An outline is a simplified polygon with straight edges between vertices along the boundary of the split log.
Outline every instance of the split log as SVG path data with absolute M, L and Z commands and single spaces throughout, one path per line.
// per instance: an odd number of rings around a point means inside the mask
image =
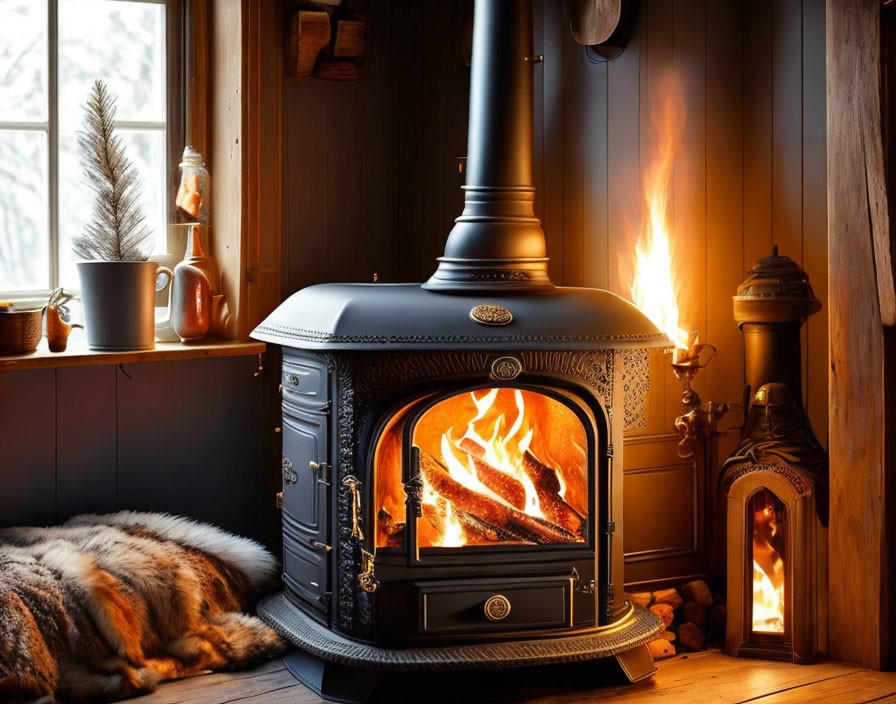
M 681 591 L 686 599 L 695 603 L 707 610 L 711 609 L 714 603 L 712 594 L 706 582 L 702 580 L 695 580 L 682 586 Z
M 405 523 L 401 522 L 396 522 L 389 512 L 382 507 L 377 514 L 377 525 L 380 533 L 386 535 L 386 547 L 402 547 L 404 543 Z
M 475 466 L 478 479 L 486 486 L 514 507 L 521 510 L 525 508 L 526 495 L 524 486 L 519 480 L 492 466 L 482 459 L 471 454 L 470 456 Z
M 660 638 L 647 643 L 647 646 L 650 653 L 654 660 L 674 656 L 676 653 L 675 647 L 668 640 Z
M 330 42 L 331 34 L 331 27 L 329 15 L 322 11 L 314 11 L 300 10 L 293 15 L 290 32 L 289 43 L 289 55 L 288 74 L 298 78 L 310 77 L 314 70 L 320 51 Z
M 690 622 L 685 622 L 679 627 L 678 632 L 679 642 L 686 647 L 695 651 L 703 649 L 706 639 L 701 629 L 696 625 Z
M 707 612 L 702 607 L 695 603 L 690 601 L 684 603 L 682 610 L 682 615 L 684 619 L 702 627 L 706 623 L 708 616 Z
M 674 619 L 674 609 L 668 604 L 654 604 L 648 609 L 662 619 L 665 628 L 669 627 Z
M 669 589 L 655 591 L 652 595 L 655 603 L 665 603 L 671 605 L 673 609 L 677 609 L 681 605 L 683 600 L 676 589 L 671 588 Z
M 490 542 L 498 542 L 505 539 L 497 529 L 483 522 L 476 519 L 465 512 L 454 509 L 454 516 L 462 528 L 466 542 L 470 543 L 479 544 Z M 444 526 L 446 514 L 445 501 L 443 500 L 435 504 L 422 504 L 423 516 L 437 531 L 441 531 Z
M 531 452 L 526 451 L 523 460 L 523 469 L 534 485 L 541 510 L 549 521 L 575 534 L 583 533 L 585 526 L 585 518 L 574 509 L 559 495 L 561 484 L 556 470 L 539 461 Z M 476 461 L 484 461 L 484 450 L 479 444 L 465 437 L 458 445 L 462 450 L 470 455 Z M 522 500 L 525 501 L 525 491 L 521 483 L 511 477 L 507 477 L 518 484 L 522 492 Z M 505 496 L 482 479 L 484 484 L 507 500 Z M 518 508 L 523 508 L 525 503 L 519 504 L 509 501 Z M 490 468 L 495 472 L 501 471 Z M 501 472 L 504 477 L 509 476 Z
M 558 475 L 557 470 L 546 465 L 536 458 L 528 449 L 524 454 L 523 461 L 523 469 L 532 481 L 534 485 L 538 496 L 540 508 L 548 519 L 574 533 L 580 533 L 585 525 L 585 519 L 560 496 L 561 485 Z
M 649 607 L 652 602 L 652 596 L 651 592 L 637 592 L 635 593 L 628 593 L 628 597 L 634 602 L 645 608 Z
M 428 454 L 420 452 L 420 468 L 424 477 L 436 493 L 452 503 L 458 510 L 472 515 L 488 524 L 524 537 L 525 540 L 541 544 L 549 543 L 580 542 L 580 538 L 562 527 L 526 514 L 512 507 L 503 505 L 497 501 L 465 487 L 451 478 L 447 470 L 436 460 Z

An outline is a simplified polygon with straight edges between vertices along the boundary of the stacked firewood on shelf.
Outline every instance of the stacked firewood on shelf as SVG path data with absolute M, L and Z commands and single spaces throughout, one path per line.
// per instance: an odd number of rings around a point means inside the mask
M 647 645 L 655 660 L 673 656 L 679 651 L 697 651 L 721 645 L 724 640 L 726 617 L 724 597 L 714 592 L 704 580 L 695 580 L 682 585 L 679 589 L 671 588 L 648 592 L 628 593 L 630 599 L 653 612 L 663 620 L 664 629 Z

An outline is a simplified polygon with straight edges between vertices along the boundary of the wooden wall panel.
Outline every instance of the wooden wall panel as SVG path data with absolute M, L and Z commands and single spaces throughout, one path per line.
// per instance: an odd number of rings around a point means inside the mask
M 363 77 L 356 83 L 337 83 L 314 80 L 284 79 L 284 142 L 287 154 L 284 181 L 284 296 L 308 285 L 328 281 L 370 282 L 375 272 L 383 282 L 424 280 L 435 270 L 435 258 L 441 255 L 447 234 L 462 208 L 462 176 L 458 171 L 458 158 L 465 155 L 469 69 L 464 65 L 463 32 L 469 9 L 466 2 L 423 3 L 401 0 L 371 3 L 368 53 Z
M 828 282 L 826 121 L 825 28 L 825 0 L 803 0 L 802 62 L 803 70 L 802 90 L 803 94 L 802 128 L 803 154 L 802 169 L 803 267 L 809 275 L 815 295 L 824 304 L 820 312 L 812 316 L 806 323 L 807 334 L 804 355 L 805 374 L 808 381 L 805 402 L 815 433 L 826 446 L 828 435 L 828 369 L 829 365 L 828 336 L 829 307 L 827 303 Z
M 774 2 L 770 0 L 757 0 L 743 4 L 744 57 L 743 104 L 744 125 L 743 148 L 744 163 L 743 168 L 744 220 L 743 260 L 745 268 L 749 268 L 758 258 L 770 255 L 773 245 L 772 222 L 772 203 L 773 173 L 772 169 L 773 79 L 772 31 Z
M 889 219 L 878 217 L 879 208 L 887 213 L 887 190 L 880 105 L 881 5 L 873 0 L 827 0 L 826 53 L 828 76 L 827 89 L 829 258 L 830 378 L 829 406 L 832 420 L 830 436 L 829 610 L 829 652 L 833 657 L 880 669 L 893 666 L 896 656 L 894 645 L 896 563 L 892 555 L 896 538 L 896 495 L 893 465 L 896 400 L 894 328 L 886 328 L 878 286 L 883 268 L 889 266 L 889 252 L 876 251 L 875 242 L 879 236 L 893 242 Z
M 741 334 L 733 323 L 730 297 L 743 279 L 746 263 L 743 258 L 744 226 L 744 193 L 742 177 L 744 166 L 744 126 L 748 119 L 744 114 L 744 66 L 750 62 L 743 55 L 743 18 L 739 4 L 708 2 L 706 8 L 706 143 L 706 316 L 705 339 L 722 351 L 705 372 L 704 394 L 707 399 L 726 401 L 738 399 L 742 393 L 744 369 Z M 720 457 L 726 457 L 734 448 L 738 434 L 731 433 L 720 439 Z M 722 425 L 731 425 L 733 419 Z

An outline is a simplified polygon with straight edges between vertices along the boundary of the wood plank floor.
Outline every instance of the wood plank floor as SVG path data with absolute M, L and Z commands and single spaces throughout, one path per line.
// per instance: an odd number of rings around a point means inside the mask
M 384 677 L 373 697 L 375 703 L 439 702 L 497 704 L 576 704 L 588 702 L 629 703 L 655 701 L 665 704 L 776 704 L 813 702 L 820 704 L 896 704 L 896 673 L 883 673 L 833 661 L 809 665 L 731 658 L 713 650 L 676 657 L 659 663 L 659 672 L 649 681 L 633 685 L 625 683 L 610 660 L 496 673 L 434 673 L 394 674 Z M 229 704 L 318 704 L 323 701 L 295 680 L 279 659 L 249 672 L 212 674 L 162 685 L 156 693 L 130 700 L 142 704 Z

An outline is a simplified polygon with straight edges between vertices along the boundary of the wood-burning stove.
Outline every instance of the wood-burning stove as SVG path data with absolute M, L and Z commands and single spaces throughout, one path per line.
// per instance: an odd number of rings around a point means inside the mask
M 735 296 L 735 317 L 746 335 L 746 372 L 752 395 L 743 436 L 737 449 L 722 467 L 721 486 L 727 506 L 727 615 L 726 650 L 732 654 L 808 662 L 825 651 L 827 574 L 826 550 L 827 501 L 827 456 L 811 429 L 802 405 L 799 329 L 807 317 L 821 308 L 813 294 L 806 274 L 790 258 L 777 256 L 777 249 L 771 257 L 759 260 Z
M 294 294 L 252 333 L 255 338 L 283 346 L 283 592 L 261 603 L 260 615 L 303 650 L 288 661 L 305 682 L 333 699 L 360 700 L 373 678 L 353 676 L 357 691 L 345 691 L 350 679 L 333 676 L 334 667 L 368 670 L 505 668 L 616 656 L 631 680 L 655 671 L 644 644 L 663 627 L 657 616 L 627 601 L 623 589 L 621 449 L 624 424 L 636 421 L 647 389 L 647 347 L 669 346 L 668 338 L 631 304 L 608 291 L 555 287 L 547 275 L 544 234 L 533 210 L 531 155 L 533 62 L 531 0 L 479 0 L 475 12 L 465 208 L 450 235 L 437 272 L 426 284 L 318 284 Z

